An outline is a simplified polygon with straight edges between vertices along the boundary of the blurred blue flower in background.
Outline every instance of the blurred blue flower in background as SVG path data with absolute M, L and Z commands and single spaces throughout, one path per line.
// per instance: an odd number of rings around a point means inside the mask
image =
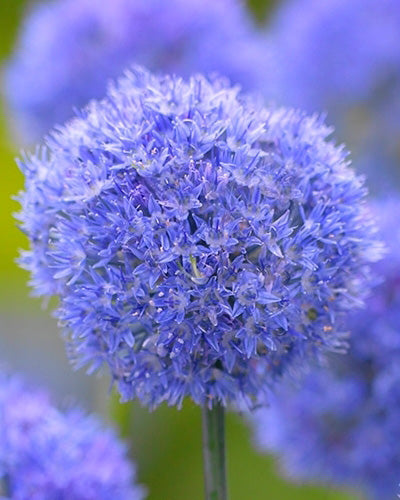
M 275 96 L 280 104 L 299 107 L 309 112 L 324 111 L 328 113 L 327 122 L 334 124 L 339 139 L 345 141 L 352 153 L 354 165 L 361 171 L 369 173 L 371 189 L 378 191 L 393 186 L 392 181 L 400 181 L 400 119 L 400 2 L 396 0 L 286 0 L 278 7 L 269 24 L 271 43 L 275 48 L 275 64 L 270 74 L 275 86 Z
M 129 463 L 124 445 L 119 442 L 113 431 L 104 428 L 95 417 L 86 415 L 81 411 L 75 408 L 62 412 L 52 405 L 46 393 L 29 388 L 17 377 L 11 377 L 2 373 L 0 377 L 0 497 L 5 500 L 50 500 L 67 498 L 71 500 L 142 500 L 145 496 L 143 488 L 133 484 L 134 478 L 134 466 Z
M 106 362 L 124 400 L 136 398 L 153 407 L 163 401 L 179 405 L 187 394 L 200 404 L 252 403 L 261 388 L 266 388 L 274 378 L 324 351 L 342 348 L 341 312 L 359 306 L 367 287 L 368 262 L 379 257 L 373 227 L 364 207 L 365 189 L 346 161 L 346 152 L 327 139 L 331 131 L 320 119 L 289 110 L 269 111 L 222 80 L 211 81 L 197 75 L 187 82 L 175 77 L 156 77 L 137 67 L 109 89 L 106 100 L 94 102 L 80 116 L 49 135 L 46 146 L 20 163 L 26 178 L 26 191 L 22 195 L 21 227 L 30 237 L 31 249 L 22 256 L 22 264 L 32 272 L 32 283 L 39 295 L 59 294 L 61 301 L 57 314 L 64 328 L 71 356 L 78 365 L 87 364 L 94 370 Z
M 15 122 L 14 127 L 18 135 L 24 142 L 37 140 L 53 126 L 62 123 L 73 115 L 73 109 L 86 105 L 91 98 L 103 98 L 109 78 L 118 77 L 131 62 L 140 63 L 151 69 L 187 76 L 194 72 L 217 72 L 250 89 L 263 90 L 266 83 L 267 52 L 266 45 L 242 2 L 235 0 L 115 0 L 109 2 L 101 0 L 56 0 L 39 4 L 33 8 L 23 24 L 17 49 L 7 64 L 5 74 L 5 92 Z
M 388 254 L 375 268 L 383 280 L 375 289 L 368 300 L 366 310 L 351 314 L 347 325 L 351 332 L 350 351 L 346 356 L 332 356 L 327 367 L 314 370 L 297 385 L 289 383 L 283 385 L 269 407 L 255 413 L 256 443 L 260 448 L 277 453 L 288 476 L 297 479 L 328 483 L 352 488 L 375 500 L 389 500 L 395 498 L 398 491 L 400 463 L 400 385 L 399 381 L 400 349 L 400 233 L 398 222 L 400 200 L 394 198 L 375 204 L 375 210 L 379 217 L 382 237 L 388 247 Z

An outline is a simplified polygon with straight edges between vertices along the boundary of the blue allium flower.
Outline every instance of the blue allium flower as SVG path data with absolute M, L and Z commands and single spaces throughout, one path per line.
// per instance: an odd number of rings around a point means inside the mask
M 388 500 L 396 497 L 400 465 L 400 394 L 399 374 L 400 354 L 400 231 L 398 223 L 400 211 L 400 199 L 377 203 L 375 210 L 381 215 L 380 222 L 383 238 L 389 249 L 388 256 L 375 268 L 383 278 L 367 302 L 366 310 L 352 314 L 348 321 L 348 327 L 352 332 L 350 353 L 345 356 L 333 356 L 327 367 L 313 371 L 297 386 L 288 383 L 280 387 L 280 391 L 269 408 L 256 412 L 255 425 L 257 432 L 256 442 L 260 447 L 277 453 L 287 474 L 297 479 L 330 483 L 340 486 L 347 486 L 364 493 L 370 498 L 378 500 Z
M 390 186 L 394 178 L 399 184 L 400 140 L 400 49 L 400 2 L 396 0 L 288 0 L 282 3 L 273 17 L 270 28 L 276 53 L 276 65 L 270 75 L 275 81 L 278 103 L 299 107 L 310 112 L 321 110 L 328 111 L 328 121 L 333 123 L 341 140 L 345 140 L 353 153 L 356 167 L 370 174 L 374 189 Z
M 21 31 L 18 46 L 6 69 L 5 91 L 16 122 L 15 127 L 21 139 L 37 140 L 54 125 L 63 122 L 73 115 L 73 108 L 85 105 L 90 99 L 104 97 L 108 79 L 119 76 L 130 63 L 135 62 L 154 70 L 161 70 L 187 76 L 196 71 L 209 73 L 216 71 L 249 88 L 261 91 L 265 86 L 266 50 L 262 38 L 242 2 L 237 0 L 114 0 L 109 2 L 101 0 L 56 0 L 37 5 L 26 19 Z
M 377 256 L 373 226 L 364 206 L 365 191 L 361 181 L 348 166 L 345 151 L 326 139 L 330 132 L 320 118 L 289 110 L 268 111 L 221 80 L 210 81 L 198 75 L 186 82 L 176 77 L 156 77 L 138 68 L 111 87 L 105 101 L 93 102 L 78 118 L 51 134 L 46 146 L 20 163 L 26 178 L 26 190 L 21 197 L 23 208 L 20 218 L 32 248 L 22 256 L 23 265 L 33 273 L 32 283 L 40 295 L 59 295 L 58 316 L 65 330 L 71 356 L 79 365 L 88 364 L 94 369 L 106 362 L 124 400 L 137 398 L 153 407 L 163 401 L 179 405 L 187 394 L 199 403 L 219 401 L 224 404 L 255 398 L 260 388 L 291 367 L 294 362 L 341 346 L 340 313 L 360 303 L 369 261 Z
M 141 487 L 133 485 L 134 471 L 126 456 L 126 450 L 111 430 L 104 428 L 95 417 L 86 415 L 76 409 L 71 409 L 63 413 L 54 407 L 49 401 L 47 394 L 29 389 L 17 378 L 0 374 L 0 496 L 2 500 L 95 500 L 140 500 L 144 498 L 144 493 Z

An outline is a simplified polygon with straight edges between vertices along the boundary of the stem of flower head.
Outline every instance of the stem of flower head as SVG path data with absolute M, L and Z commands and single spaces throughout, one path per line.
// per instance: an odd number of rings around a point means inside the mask
M 226 475 L 225 452 L 225 422 L 224 407 L 216 402 L 210 410 L 205 404 L 202 409 L 203 450 L 204 475 L 205 483 L 205 500 L 227 500 Z

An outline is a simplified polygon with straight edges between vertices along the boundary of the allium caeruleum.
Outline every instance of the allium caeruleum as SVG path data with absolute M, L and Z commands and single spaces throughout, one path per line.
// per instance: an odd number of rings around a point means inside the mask
M 270 77 L 275 80 L 278 101 L 282 104 L 299 107 L 310 112 L 321 110 L 328 112 L 328 122 L 334 124 L 339 138 L 347 143 L 353 155 L 355 166 L 371 175 L 371 184 L 374 188 L 393 187 L 391 183 L 394 178 L 399 184 L 400 140 L 400 39 L 400 2 L 396 0 L 285 0 L 278 9 L 273 18 L 270 28 L 276 51 L 276 65 Z
M 0 496 L 2 500 L 53 500 L 57 499 L 80 500 L 141 500 L 145 497 L 142 488 L 133 484 L 134 476 L 134 469 L 127 459 L 125 448 L 112 431 L 104 428 L 95 417 L 86 415 L 76 409 L 61 412 L 50 403 L 47 394 L 29 389 L 17 377 L 10 377 L 0 374 Z
M 349 354 L 332 358 L 326 368 L 313 371 L 296 386 L 290 384 L 282 385 L 271 406 L 256 413 L 255 424 L 257 433 L 256 442 L 262 448 L 276 453 L 281 459 L 285 472 L 294 478 L 351 487 L 376 500 L 390 500 L 397 497 L 400 463 L 400 391 L 399 376 L 400 354 L 400 232 L 398 221 L 400 210 L 400 201 L 393 199 L 376 205 L 383 237 L 389 249 L 387 257 L 375 267 L 383 280 L 367 301 L 365 310 L 352 314 L 348 321 L 351 337 Z
M 137 398 L 153 407 L 163 401 L 178 405 L 187 394 L 198 403 L 249 401 L 274 378 L 289 369 L 295 361 L 317 356 L 323 350 L 340 348 L 342 333 L 338 322 L 342 311 L 357 306 L 366 287 L 364 280 L 369 261 L 377 257 L 372 224 L 364 209 L 364 187 L 347 163 L 345 151 L 326 138 L 331 132 L 318 117 L 291 110 L 268 111 L 221 80 L 210 81 L 197 75 L 187 82 L 175 77 L 156 77 L 138 68 L 111 87 L 105 101 L 93 102 L 78 118 L 52 133 L 43 148 L 20 163 L 26 178 L 26 190 L 21 197 L 23 208 L 20 218 L 32 248 L 23 255 L 22 264 L 33 273 L 33 285 L 40 295 L 56 294 L 61 298 L 57 314 L 64 327 L 72 358 L 95 369 L 106 362 L 124 400 Z
M 104 97 L 108 79 L 119 76 L 130 63 L 135 62 L 154 70 L 160 70 L 186 76 L 195 71 L 210 73 L 216 71 L 250 89 L 263 90 L 267 80 L 264 72 L 267 50 L 248 12 L 240 0 L 54 0 L 37 5 L 27 17 L 21 31 L 17 49 L 6 67 L 5 91 L 16 122 L 15 127 L 20 138 L 24 140 L 39 140 L 53 125 L 61 123 L 73 115 L 73 108 L 85 105 L 90 99 Z

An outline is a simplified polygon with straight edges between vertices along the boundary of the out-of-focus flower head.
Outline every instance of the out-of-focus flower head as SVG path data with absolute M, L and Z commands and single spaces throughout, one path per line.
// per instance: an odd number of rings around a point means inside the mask
M 49 136 L 45 147 L 19 163 L 26 177 L 26 190 L 21 196 L 21 224 L 31 241 L 31 249 L 23 255 L 22 264 L 32 272 L 32 283 L 39 295 L 57 294 L 61 299 L 57 314 L 64 327 L 71 354 L 78 364 L 88 364 L 94 369 L 106 362 L 124 400 L 137 398 L 153 407 L 163 401 L 179 405 L 187 394 L 198 403 L 249 403 L 277 376 L 323 351 L 341 347 L 340 313 L 359 304 L 366 289 L 367 262 L 377 257 L 373 225 L 364 208 L 365 188 L 346 161 L 346 152 L 326 138 L 331 132 L 318 117 L 290 110 L 269 111 L 222 80 L 194 76 L 188 82 L 176 77 L 158 77 L 137 68 L 111 87 L 105 100 L 92 103 L 80 116 Z
M 72 116 L 74 107 L 79 108 L 93 98 L 103 98 L 108 80 L 120 75 L 131 62 L 142 64 L 150 69 L 187 76 L 194 72 L 217 72 L 250 89 L 263 90 L 267 80 L 265 74 L 267 51 L 260 34 L 242 2 L 237 0 L 69 0 L 54 0 L 33 6 L 22 27 L 17 48 L 6 68 L 5 90 L 15 121 L 14 126 L 19 137 L 26 141 L 38 140 L 53 126 L 63 122 Z
M 65 498 L 72 500 L 142 500 L 145 496 L 142 488 L 134 484 L 134 468 L 127 458 L 125 448 L 110 429 L 105 429 L 95 417 L 86 415 L 76 408 L 63 412 L 53 406 L 44 392 L 28 389 L 19 378 L 7 376 L 3 372 L 0 376 L 0 497 L 5 500 L 49 500 Z
M 269 407 L 255 413 L 256 442 L 261 448 L 274 452 L 281 460 L 285 472 L 292 478 L 350 487 L 363 493 L 374 500 L 389 500 L 396 497 L 400 465 L 400 393 L 399 374 L 400 352 L 400 234 L 398 222 L 400 211 L 400 200 L 392 199 L 388 201 L 375 203 L 375 212 L 379 215 L 382 237 L 388 248 L 388 255 L 375 267 L 382 280 L 368 299 L 366 309 L 351 315 L 348 321 L 348 327 L 351 332 L 350 351 L 346 356 L 333 356 L 328 366 L 311 372 L 297 385 L 286 383 Z
M 328 111 L 328 122 L 334 124 L 339 138 L 347 143 L 353 155 L 355 167 L 370 174 L 372 188 L 393 187 L 393 178 L 399 183 L 400 141 L 400 51 L 400 3 L 396 0 L 287 0 L 279 6 L 272 19 L 270 26 L 272 44 L 275 48 L 276 62 L 274 69 L 270 74 L 274 81 L 277 99 L 281 104 L 299 107 L 309 112 Z

